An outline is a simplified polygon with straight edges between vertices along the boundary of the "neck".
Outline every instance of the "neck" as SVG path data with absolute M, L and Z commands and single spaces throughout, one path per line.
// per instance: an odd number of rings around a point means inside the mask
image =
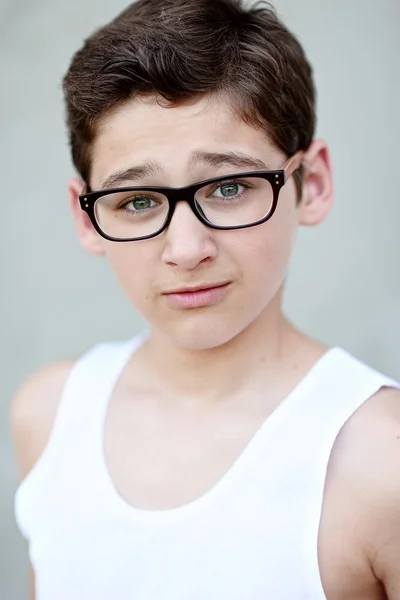
M 215 401 L 256 385 L 281 376 L 290 361 L 296 360 L 301 346 L 305 339 L 287 320 L 282 313 L 280 298 L 277 298 L 275 306 L 270 305 L 252 324 L 233 339 L 221 346 L 207 350 L 196 351 L 185 349 L 173 344 L 166 336 L 154 330 L 147 346 L 148 355 L 152 359 L 145 362 L 151 365 L 152 374 L 149 374 L 162 388 L 176 396 L 193 397 Z

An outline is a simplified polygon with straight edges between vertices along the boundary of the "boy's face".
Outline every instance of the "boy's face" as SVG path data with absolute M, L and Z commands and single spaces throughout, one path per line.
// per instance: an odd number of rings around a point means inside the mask
M 314 224 L 322 220 L 330 207 L 331 195 L 329 157 L 322 142 L 315 142 L 306 155 L 307 174 L 302 202 L 298 205 L 294 178 L 290 178 L 281 190 L 277 210 L 271 219 L 262 225 L 242 230 L 221 231 L 208 228 L 197 219 L 186 202 L 178 202 L 170 227 L 159 236 L 148 240 L 123 243 L 107 241 L 98 235 L 77 203 L 77 196 L 82 190 L 82 182 L 71 181 L 70 191 L 79 234 L 84 245 L 89 251 L 107 256 L 123 288 L 133 304 L 154 327 L 183 347 L 193 349 L 212 348 L 228 342 L 263 315 L 278 318 L 280 294 L 287 272 L 289 260 L 299 223 Z M 198 153 L 241 153 L 265 163 L 269 169 L 280 169 L 287 157 L 269 141 L 265 134 L 234 117 L 227 104 L 214 100 L 173 108 L 162 107 L 153 99 L 129 101 L 102 122 L 92 149 L 92 174 L 89 184 L 93 190 L 101 189 L 106 179 L 119 172 L 149 162 L 158 169 L 154 173 L 131 181 L 127 180 L 120 185 L 181 187 L 212 178 L 252 170 L 231 164 L 222 164 L 218 167 L 194 158 Z M 221 284 L 228 285 L 217 292 L 191 298 L 166 294 L 172 291 L 195 285 L 205 288 Z M 188 307 L 186 302 L 194 302 L 195 307 Z

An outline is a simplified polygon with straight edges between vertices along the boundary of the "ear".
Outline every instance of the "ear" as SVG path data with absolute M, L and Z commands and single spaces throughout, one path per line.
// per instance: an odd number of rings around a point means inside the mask
M 304 173 L 302 202 L 299 206 L 299 223 L 306 226 L 313 226 L 322 222 L 329 213 L 333 203 L 333 198 L 334 194 L 331 161 L 329 151 L 325 142 L 321 140 L 316 140 L 310 146 L 304 155 L 303 162 Z
M 105 255 L 101 237 L 94 228 L 87 213 L 80 208 L 79 195 L 83 192 L 85 185 L 83 181 L 78 178 L 71 178 L 68 183 L 69 198 L 72 212 L 79 240 L 84 249 L 90 253 L 96 255 Z

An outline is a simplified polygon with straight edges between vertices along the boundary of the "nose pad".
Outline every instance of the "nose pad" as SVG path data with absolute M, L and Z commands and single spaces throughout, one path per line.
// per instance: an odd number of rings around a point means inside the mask
M 203 210 L 199 204 L 195 203 L 196 208 L 198 212 L 202 217 L 202 219 L 203 217 L 206 221 L 207 219 L 203 211 Z M 196 213 L 195 216 L 197 217 Z

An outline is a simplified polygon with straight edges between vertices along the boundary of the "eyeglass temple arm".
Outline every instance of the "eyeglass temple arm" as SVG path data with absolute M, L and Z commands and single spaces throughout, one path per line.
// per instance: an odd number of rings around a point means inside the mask
M 299 169 L 302 163 L 303 158 L 304 154 L 304 151 L 298 151 L 298 152 L 288 159 L 282 167 L 282 170 L 284 170 L 286 174 L 286 179 L 289 179 L 296 170 Z

